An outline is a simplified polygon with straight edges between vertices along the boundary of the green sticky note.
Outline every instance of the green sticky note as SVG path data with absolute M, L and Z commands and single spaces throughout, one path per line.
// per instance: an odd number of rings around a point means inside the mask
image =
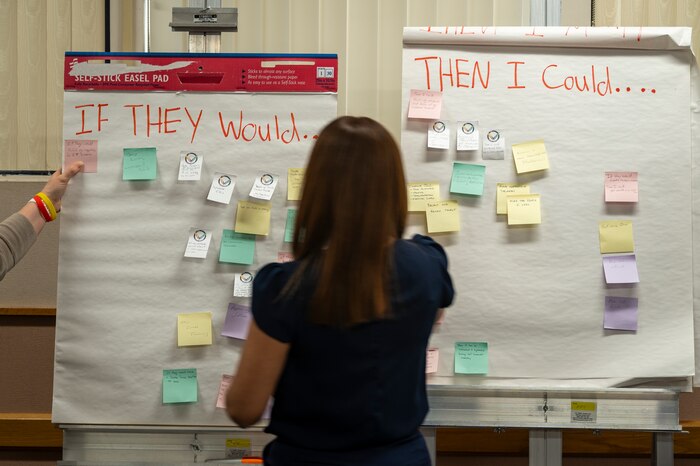
M 481 165 L 454 162 L 450 188 L 451 193 L 474 195 L 481 196 L 484 190 L 485 166 Z
M 296 209 L 288 209 L 285 230 L 284 238 L 284 242 L 293 242 L 293 237 L 297 211 Z
M 144 180 L 152 180 L 156 179 L 157 173 L 157 160 L 155 147 L 146 147 L 142 148 L 123 148 L 123 181 Z
M 255 243 L 255 235 L 242 233 L 238 233 L 232 230 L 223 230 L 220 249 L 219 262 L 242 264 L 252 264 L 254 259 Z
M 457 374 L 488 374 L 488 342 L 455 342 L 454 371 Z
M 194 367 L 189 369 L 163 369 L 163 376 L 162 388 L 163 396 L 163 403 L 178 403 L 197 402 L 198 395 L 197 384 L 197 373 Z

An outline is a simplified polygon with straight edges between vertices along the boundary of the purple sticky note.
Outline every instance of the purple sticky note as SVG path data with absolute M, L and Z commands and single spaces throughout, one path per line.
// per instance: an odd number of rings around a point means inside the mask
M 241 305 L 233 303 L 229 303 L 228 309 L 221 335 L 233 338 L 246 340 L 252 315 L 248 306 Z
M 606 296 L 605 300 L 604 329 L 637 331 L 637 321 L 638 299 L 630 297 L 618 297 Z
M 638 283 L 639 279 L 635 254 L 629 255 L 607 255 L 603 257 L 603 264 L 606 283 L 611 284 Z

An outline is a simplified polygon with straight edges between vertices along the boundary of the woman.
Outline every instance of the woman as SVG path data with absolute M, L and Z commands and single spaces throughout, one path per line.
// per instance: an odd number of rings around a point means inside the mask
M 18 211 L 0 223 L 0 280 L 20 261 L 33 244 L 46 223 L 56 218 L 56 213 L 60 211 L 61 201 L 70 179 L 82 170 L 84 165 L 82 161 L 72 163 L 63 173 L 59 168 L 50 178 L 39 194 L 33 198 Z
M 342 117 L 329 124 L 320 134 L 309 159 L 294 234 L 293 247 L 295 262 L 266 264 L 258 273 L 254 282 L 252 306 L 253 320 L 232 387 L 227 394 L 227 410 L 233 421 L 244 428 L 258 421 L 271 395 L 275 399 L 267 432 L 278 437 L 265 447 L 264 458 L 267 465 L 334 465 L 391 466 L 430 465 L 429 453 L 418 429 L 428 410 L 425 382 L 425 362 L 427 342 L 439 309 L 452 303 L 453 291 L 444 250 L 429 238 L 417 235 L 410 241 L 402 240 L 407 210 L 406 188 L 400 152 L 391 135 L 378 123 L 368 118 Z

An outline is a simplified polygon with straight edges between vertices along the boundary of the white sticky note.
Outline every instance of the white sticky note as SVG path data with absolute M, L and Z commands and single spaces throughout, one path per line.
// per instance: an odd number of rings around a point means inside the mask
M 206 258 L 209 247 L 212 237 L 212 232 L 213 231 L 199 228 L 190 228 L 188 235 L 188 240 L 185 251 L 184 256 L 194 258 Z
M 439 149 L 449 149 L 450 139 L 450 131 L 446 122 L 440 120 L 432 121 L 428 128 L 428 135 L 427 142 L 428 148 Z
M 211 184 L 207 199 L 218 203 L 229 204 L 235 186 L 236 176 L 217 172 L 215 174 Z
M 498 129 L 490 129 L 483 138 L 482 147 L 482 159 L 489 160 L 503 160 L 505 157 L 505 138 L 503 132 Z
M 253 186 L 250 191 L 249 196 L 254 198 L 266 200 L 271 200 L 272 197 L 279 179 L 278 175 L 267 173 L 262 173 L 256 178 Z
M 203 163 L 203 156 L 191 151 L 180 151 L 180 160 L 178 180 L 183 181 L 189 181 L 200 180 Z
M 457 125 L 457 142 L 456 151 L 474 151 L 479 149 L 480 135 L 478 128 L 478 121 L 460 121 Z
M 254 276 L 251 272 L 244 272 L 235 274 L 234 282 L 233 297 L 252 297 L 252 288 Z

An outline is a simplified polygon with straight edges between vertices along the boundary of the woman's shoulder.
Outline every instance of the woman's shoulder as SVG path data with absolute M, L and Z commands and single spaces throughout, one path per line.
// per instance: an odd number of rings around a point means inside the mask
M 287 263 L 274 262 L 266 264 L 256 273 L 254 281 L 254 286 L 258 288 L 273 288 L 283 286 L 291 276 L 298 265 L 297 261 L 285 262 Z
M 445 267 L 447 264 L 447 257 L 443 247 L 440 244 L 430 237 L 425 235 L 415 234 L 411 239 L 398 241 L 396 247 L 396 252 L 402 256 L 406 255 L 415 257 L 418 261 L 421 257 L 425 260 L 438 260 L 444 263 Z

